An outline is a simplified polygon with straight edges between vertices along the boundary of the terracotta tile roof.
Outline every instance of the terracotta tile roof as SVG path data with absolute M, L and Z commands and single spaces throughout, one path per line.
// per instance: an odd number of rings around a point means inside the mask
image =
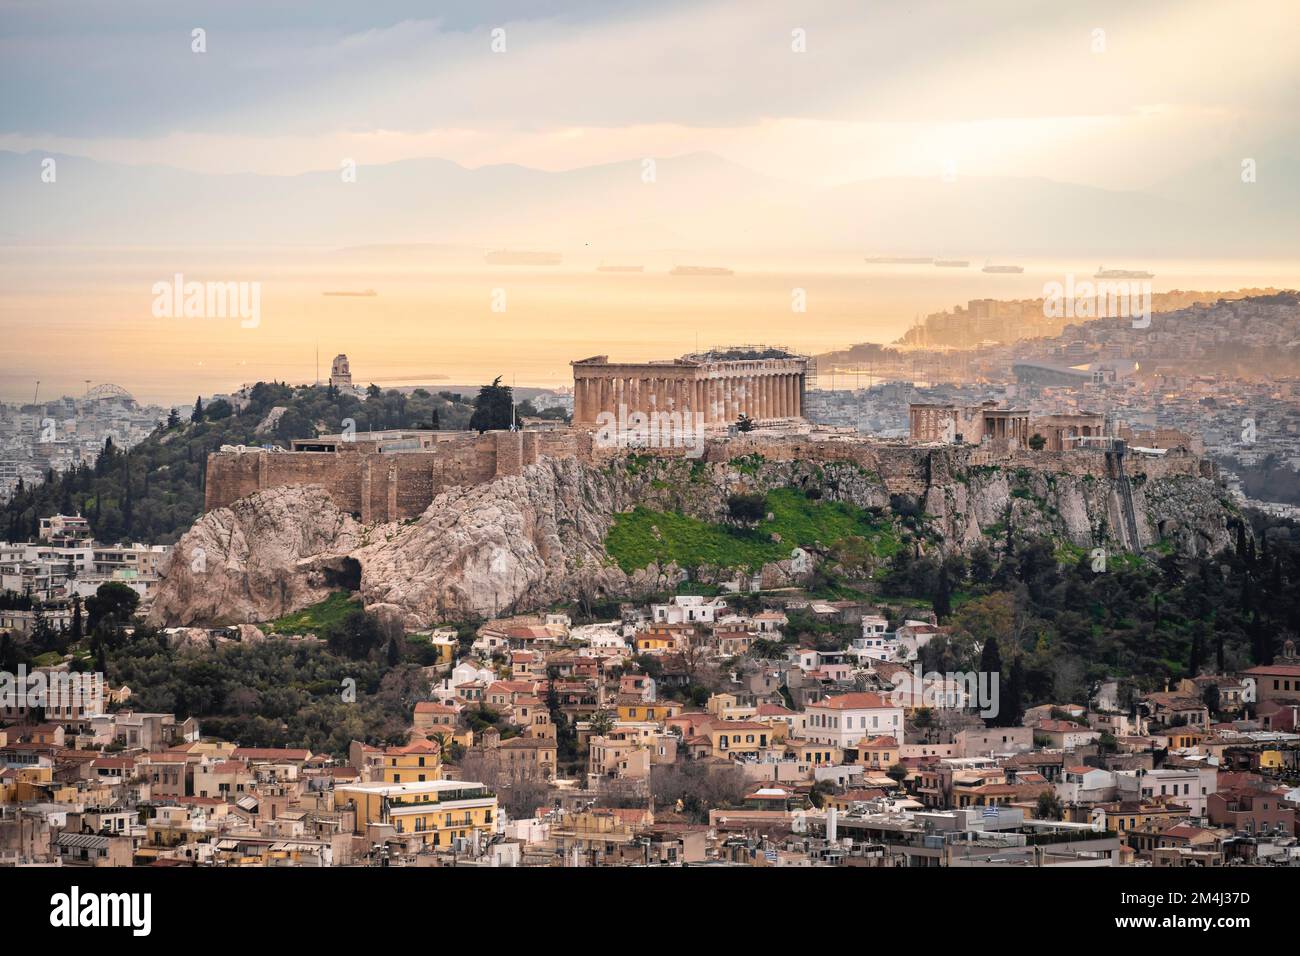
M 434 701 L 421 701 L 416 703 L 414 712 L 418 714 L 454 714 L 458 712 L 454 707 Z
M 829 697 L 808 706 L 810 707 L 827 708 L 835 710 L 881 708 L 888 708 L 892 706 L 884 697 L 878 694 L 867 692 L 858 692 Z

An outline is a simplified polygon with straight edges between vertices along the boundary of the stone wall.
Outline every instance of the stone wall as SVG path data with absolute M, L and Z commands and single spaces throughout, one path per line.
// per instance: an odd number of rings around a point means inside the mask
M 559 428 L 552 431 L 470 433 L 437 443 L 428 450 L 385 454 L 347 450 L 335 452 L 223 452 L 210 455 L 207 462 L 205 508 L 210 511 L 264 489 L 290 485 L 322 485 L 339 508 L 354 514 L 364 523 L 407 520 L 420 516 L 438 493 L 450 487 L 476 485 L 497 477 L 522 474 L 523 469 L 543 458 L 574 458 L 596 464 L 630 453 L 627 449 L 596 447 L 591 431 Z M 879 477 L 891 493 L 921 495 L 932 485 L 951 482 L 960 473 L 975 467 L 995 467 L 1080 476 L 1113 477 L 1105 452 L 1099 450 L 1045 451 L 994 449 L 986 446 L 918 444 L 851 439 L 814 440 L 807 436 L 741 436 L 707 439 L 701 460 L 716 465 L 755 455 L 771 461 L 849 462 Z M 1125 470 L 1129 477 L 1155 479 L 1175 475 L 1214 478 L 1214 465 L 1193 454 L 1177 450 L 1160 457 L 1132 454 L 1125 455 Z M 694 456 L 689 448 L 637 449 L 639 454 L 687 458 Z
M 481 484 L 501 475 L 516 475 L 540 457 L 575 457 L 579 452 L 579 436 L 565 429 L 552 432 L 495 432 L 479 435 L 467 432 L 463 438 L 441 441 L 425 451 L 384 453 L 343 450 L 336 452 L 269 452 L 259 449 L 211 454 L 206 463 L 205 511 L 228 506 L 239 499 L 268 488 L 298 485 L 320 485 L 340 509 L 355 514 L 365 523 L 408 520 L 422 514 L 438 493 L 450 487 Z

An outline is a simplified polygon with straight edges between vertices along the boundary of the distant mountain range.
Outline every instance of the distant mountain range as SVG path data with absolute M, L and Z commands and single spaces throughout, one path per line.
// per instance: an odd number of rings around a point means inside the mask
M 641 159 L 552 173 L 509 164 L 470 169 L 442 159 L 418 159 L 357 168 L 356 182 L 344 182 L 338 170 L 289 176 L 204 174 L 160 166 L 130 166 L 56 154 L 0 152 L 0 242 L 80 243 L 126 245 L 295 244 L 347 246 L 422 244 L 485 248 L 524 248 L 558 252 L 675 249 L 686 251 L 807 255 L 823 253 L 933 255 L 957 252 L 980 256 L 1087 256 L 1107 261 L 1186 257 L 1279 257 L 1300 256 L 1300 234 L 1293 217 L 1300 181 L 1295 163 L 1266 166 L 1255 184 L 1241 184 L 1231 163 L 1207 168 L 1185 181 L 1165 181 L 1146 191 L 1113 191 L 1043 179 L 961 178 L 948 184 L 936 178 L 873 179 L 821 190 L 765 176 L 712 154 L 697 153 L 655 161 L 653 182 L 644 182 Z M 57 163 L 56 183 L 41 182 L 41 162 L 49 154 Z

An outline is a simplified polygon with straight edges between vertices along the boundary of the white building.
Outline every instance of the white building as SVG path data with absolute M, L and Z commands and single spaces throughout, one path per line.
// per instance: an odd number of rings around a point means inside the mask
M 809 740 L 842 748 L 855 747 L 864 738 L 891 736 L 901 741 L 903 737 L 903 707 L 892 703 L 880 695 L 867 692 L 860 692 L 829 697 L 807 706 L 805 735 Z
M 1193 816 L 1202 817 L 1206 816 L 1208 795 L 1217 790 L 1217 768 L 1207 764 L 1199 767 L 1164 768 L 1147 771 L 1139 776 L 1140 795 L 1145 800 L 1167 798 L 1172 802 L 1188 806 Z
M 914 660 L 918 658 L 920 649 L 924 647 L 940 632 L 936 625 L 925 622 L 913 620 L 908 620 L 899 626 L 895 634 L 896 638 L 902 647 L 906 649 L 907 660 Z
M 714 623 L 729 609 L 725 599 L 688 595 L 677 595 L 669 604 L 651 604 L 652 620 L 656 623 L 678 624 L 683 623 Z

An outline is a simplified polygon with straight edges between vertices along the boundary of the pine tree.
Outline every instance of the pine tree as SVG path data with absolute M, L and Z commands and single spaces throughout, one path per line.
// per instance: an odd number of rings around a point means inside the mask
M 204 412 L 201 396 L 197 396 L 193 411 L 192 410 L 191 421 L 194 423 L 200 423 L 203 419 L 203 410 Z
M 1004 691 L 1000 695 L 998 716 L 995 722 L 997 726 L 1017 726 L 1023 717 L 1023 703 L 1025 692 L 1025 678 L 1020 658 L 1016 657 L 1011 664 L 1008 680 Z
M 1258 609 L 1256 608 L 1253 613 L 1249 631 L 1251 638 L 1253 664 L 1258 666 L 1269 663 L 1269 656 L 1265 636 Z
M 951 614 L 951 595 L 947 569 L 941 565 L 937 590 L 933 603 L 933 607 L 938 623 L 943 623 Z
M 996 637 L 990 635 L 981 652 L 980 671 L 986 674 L 1000 674 L 1002 669 L 1000 651 Z
M 133 500 L 131 482 L 129 456 L 124 454 L 122 458 L 122 477 L 124 488 L 124 494 L 122 507 L 123 517 L 123 529 L 125 537 L 129 540 L 132 534 L 133 514 Z
M 491 384 L 482 386 L 475 402 L 475 410 L 470 418 L 469 428 L 479 432 L 510 429 L 513 419 L 513 393 L 511 387 L 501 385 L 499 375 Z

